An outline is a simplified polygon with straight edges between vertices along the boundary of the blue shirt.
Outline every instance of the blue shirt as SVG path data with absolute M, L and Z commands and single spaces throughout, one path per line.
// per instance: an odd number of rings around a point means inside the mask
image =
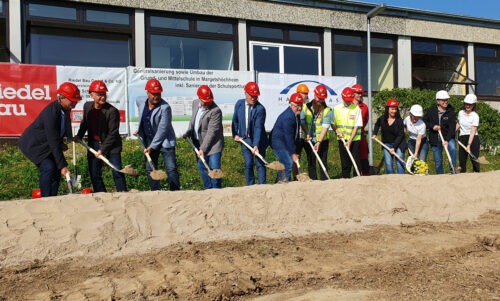
M 150 110 L 146 99 L 146 103 L 143 110 L 141 120 L 141 127 L 139 131 L 144 133 L 145 136 L 150 139 L 153 139 L 155 135 L 155 130 L 154 130 L 150 121 L 153 109 L 157 106 Z

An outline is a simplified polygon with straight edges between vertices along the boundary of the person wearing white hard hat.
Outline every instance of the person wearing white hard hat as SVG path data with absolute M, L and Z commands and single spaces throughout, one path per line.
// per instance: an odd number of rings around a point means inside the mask
M 425 162 L 427 161 L 428 148 L 429 148 L 427 140 L 426 129 L 426 125 L 422 119 L 423 113 L 423 109 L 421 105 L 415 104 L 410 109 L 410 115 L 405 118 L 403 122 L 407 133 L 409 137 L 408 142 L 408 148 L 412 152 L 414 157 Z
M 476 112 L 477 97 L 473 94 L 467 94 L 464 99 L 464 108 L 459 111 L 457 128 L 459 128 L 459 141 L 466 145 L 467 151 L 473 154 L 477 159 L 479 156 L 480 146 L 480 142 L 478 134 L 479 116 Z M 466 172 L 466 165 L 468 154 L 464 149 L 460 148 L 459 151 L 459 163 L 461 172 Z M 480 172 L 480 166 L 478 162 L 471 160 L 472 166 L 474 172 Z
M 449 95 L 445 90 L 441 90 L 436 93 L 436 105 L 428 109 L 425 113 L 423 118 L 429 133 L 428 139 L 431 146 L 434 158 L 436 171 L 437 174 L 444 174 L 443 159 L 443 145 L 447 148 L 450 154 L 453 167 L 454 169 L 456 165 L 456 143 L 455 139 L 456 127 L 456 120 L 455 111 L 452 105 L 449 104 Z M 442 142 L 439 134 L 440 130 L 442 134 L 445 142 Z

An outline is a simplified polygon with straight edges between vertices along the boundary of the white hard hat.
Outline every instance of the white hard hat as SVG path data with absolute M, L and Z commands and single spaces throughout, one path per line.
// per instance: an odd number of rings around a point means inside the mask
M 447 91 L 443 90 L 441 90 L 436 93 L 436 100 L 441 99 L 449 99 L 450 97 Z
M 477 96 L 473 94 L 467 94 L 464 99 L 464 103 L 471 104 L 475 104 L 477 101 Z
M 423 110 L 422 106 L 421 106 L 417 104 L 411 106 L 410 111 L 411 114 L 416 117 L 422 117 L 423 115 Z

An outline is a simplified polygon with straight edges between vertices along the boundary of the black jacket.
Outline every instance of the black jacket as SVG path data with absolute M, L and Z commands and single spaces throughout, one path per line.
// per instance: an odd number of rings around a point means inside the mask
M 374 128 L 373 135 L 377 135 L 380 128 L 381 128 L 381 139 L 383 143 L 392 143 L 394 149 L 399 149 L 403 152 L 405 152 L 407 145 L 405 140 L 405 136 L 403 119 L 399 118 L 396 118 L 393 124 L 390 127 L 387 121 L 388 120 L 384 118 L 384 114 L 377 119 Z
M 62 169 L 68 165 L 62 150 L 63 140 L 61 136 L 61 112 L 62 108 L 59 101 L 54 101 L 44 108 L 37 118 L 33 122 L 22 134 L 18 142 L 18 146 L 25 156 L 34 163 L 38 164 L 48 157 L 52 155 L 54 159 L 58 169 Z M 70 112 L 65 112 L 65 137 L 72 139 L 72 132 L 70 116 Z
M 115 107 L 108 103 L 105 103 L 102 108 L 99 123 L 99 136 L 101 140 L 101 145 L 100 149 L 104 155 L 108 155 L 111 153 L 120 153 L 122 149 L 122 141 L 119 132 L 120 119 L 119 112 Z M 80 125 L 77 135 L 81 140 L 88 129 L 90 120 L 89 119 L 89 114 L 92 108 L 94 102 L 86 102 L 84 105 L 84 112 L 83 119 Z M 89 140 L 93 139 L 89 136 Z
M 448 103 L 448 106 L 443 114 L 441 118 L 441 125 L 440 123 L 438 114 L 438 110 L 437 106 L 432 107 L 426 110 L 423 119 L 429 132 L 429 141 L 432 146 L 438 146 L 438 138 L 439 134 L 438 131 L 434 131 L 433 128 L 436 125 L 440 125 L 444 140 L 447 141 L 454 139 L 456 130 L 456 117 L 454 109 L 452 105 Z

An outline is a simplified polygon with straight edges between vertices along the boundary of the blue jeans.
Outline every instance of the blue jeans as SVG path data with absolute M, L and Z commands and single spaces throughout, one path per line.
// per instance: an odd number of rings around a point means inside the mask
M 383 149 L 383 150 L 386 174 L 394 174 L 393 162 L 394 160 L 396 161 L 397 173 L 400 174 L 404 174 L 405 172 L 405 164 L 404 164 L 393 156 L 389 151 L 384 148 Z M 404 154 L 401 150 L 401 149 L 398 148 L 395 150 L 397 155 L 404 161 Z M 393 148 L 393 144 L 391 143 L 386 143 L 384 144 L 390 148 Z
M 440 137 L 438 137 L 438 142 L 437 146 L 432 146 L 432 149 L 435 163 L 436 173 L 437 174 L 444 174 L 443 159 L 443 148 Z M 448 151 L 449 151 L 453 167 L 455 168 L 456 164 L 456 144 L 455 139 L 451 139 L 448 143 Z
M 197 157 L 198 163 L 198 169 L 200 173 L 203 183 L 205 189 L 218 188 L 222 188 L 222 179 L 213 179 L 209 177 L 208 172 L 201 159 Z M 206 154 L 204 157 L 205 161 L 212 170 L 221 168 L 221 152 L 219 152 L 207 156 Z
M 429 148 L 429 144 L 427 140 L 424 141 L 426 142 L 422 142 L 420 147 L 420 151 L 418 157 L 419 160 L 421 160 L 425 162 L 427 162 L 427 157 Z M 416 140 L 412 139 L 409 139 L 408 142 L 408 148 L 415 154 Z
M 256 166 L 258 179 L 258 184 L 266 184 L 266 168 L 263 162 L 259 159 L 255 157 L 252 153 L 246 146 L 242 144 L 241 147 L 242 152 L 245 163 L 245 169 L 246 185 L 255 185 L 254 166 L 254 161 Z M 259 153 L 264 157 L 265 157 L 266 148 L 262 148 L 264 149 L 259 149 Z M 249 143 L 250 141 L 245 140 L 245 142 Z
M 88 167 L 93 188 L 94 192 L 107 192 L 104 182 L 102 178 L 102 171 L 103 161 L 95 157 L 96 156 L 89 151 L 88 150 L 87 155 Z M 125 176 L 124 174 L 119 172 L 112 169 L 112 173 L 117 192 L 127 191 Z M 119 170 L 122 168 L 121 155 L 120 153 L 113 153 L 109 155 L 103 155 L 109 160 L 111 164 Z M 96 141 L 89 141 L 89 146 L 96 151 L 100 149 L 101 143 Z
M 59 186 L 61 177 L 60 170 L 57 168 L 56 163 L 52 155 L 49 156 L 43 160 L 43 161 L 36 165 L 40 172 L 39 185 L 40 185 L 41 193 L 42 197 L 56 196 L 58 191 Z
M 153 150 L 150 152 L 150 156 L 154 165 L 157 169 L 160 152 L 164 160 L 165 168 L 166 172 L 168 176 L 169 187 L 171 191 L 180 190 L 180 181 L 177 166 L 176 160 L 175 147 L 170 148 L 162 148 L 159 150 Z M 153 180 L 150 175 L 150 173 L 152 170 L 151 166 L 146 162 L 146 169 L 148 173 L 148 180 L 151 190 L 160 190 L 160 180 Z
M 290 177 L 293 163 L 292 158 L 288 151 L 285 149 L 273 149 L 273 150 L 279 161 L 280 162 L 284 165 L 285 169 L 282 171 L 278 171 L 277 174 L 276 181 L 290 181 L 291 179 Z

